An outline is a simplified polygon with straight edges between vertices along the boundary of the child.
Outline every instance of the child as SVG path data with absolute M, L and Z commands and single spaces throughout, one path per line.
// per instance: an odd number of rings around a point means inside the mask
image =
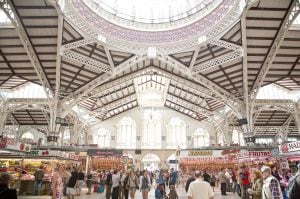
M 170 191 L 168 195 L 169 197 L 169 199 L 178 199 L 178 195 L 175 189 L 175 186 L 173 185 L 170 186 Z
M 215 182 L 216 184 L 216 178 L 214 174 L 213 173 L 210 181 L 210 184 L 214 192 Z

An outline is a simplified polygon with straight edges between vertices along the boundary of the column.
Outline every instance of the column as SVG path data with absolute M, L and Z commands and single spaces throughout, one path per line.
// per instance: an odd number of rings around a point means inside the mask
M 0 135 L 3 135 L 3 133 L 6 123 L 9 112 L 4 110 L 5 111 L 1 111 L 0 116 Z M 5 110 L 5 107 L 4 108 Z

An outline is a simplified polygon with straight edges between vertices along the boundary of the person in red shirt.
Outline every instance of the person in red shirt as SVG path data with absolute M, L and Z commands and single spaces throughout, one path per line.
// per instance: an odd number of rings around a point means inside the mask
M 249 175 L 249 171 L 247 170 L 245 166 L 242 166 L 240 169 L 240 174 L 239 174 L 241 181 L 241 198 L 244 199 L 249 199 L 249 196 L 247 191 L 250 187 Z

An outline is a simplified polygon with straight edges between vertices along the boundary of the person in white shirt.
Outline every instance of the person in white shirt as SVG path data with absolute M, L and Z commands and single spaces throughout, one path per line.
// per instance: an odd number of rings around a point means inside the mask
M 119 193 L 120 177 L 120 175 L 117 170 L 115 170 L 112 175 L 112 189 L 113 187 L 112 194 L 112 199 L 118 199 Z
M 202 180 L 202 175 L 200 171 L 196 171 L 195 174 L 196 180 L 192 182 L 191 183 L 189 187 L 187 195 L 188 197 L 188 199 L 213 199 L 214 197 L 214 192 L 213 192 L 211 187 L 209 183 Z

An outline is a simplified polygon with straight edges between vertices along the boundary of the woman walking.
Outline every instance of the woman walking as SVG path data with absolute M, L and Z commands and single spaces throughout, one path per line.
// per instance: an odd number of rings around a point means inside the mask
M 63 184 L 64 184 L 63 180 L 66 176 L 65 175 L 65 165 L 61 164 L 58 168 L 58 171 L 54 173 L 52 180 L 51 188 L 52 190 L 52 199 L 62 199 L 63 197 Z
M 148 193 L 150 189 L 151 185 L 150 183 L 150 179 L 149 174 L 148 176 L 146 169 L 145 171 L 144 169 L 143 174 L 140 178 L 140 190 L 142 193 L 143 199 L 148 199 Z
M 138 183 L 138 178 L 133 170 L 130 170 L 128 181 L 129 187 L 129 191 L 130 197 L 131 199 L 135 199 L 136 188 L 137 189 L 139 188 Z

